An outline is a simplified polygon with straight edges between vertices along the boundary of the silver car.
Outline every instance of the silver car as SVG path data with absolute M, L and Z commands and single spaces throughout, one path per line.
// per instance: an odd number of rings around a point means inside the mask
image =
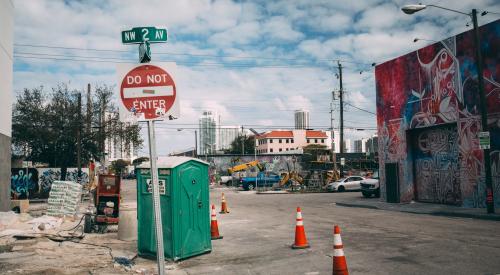
M 328 184 L 327 189 L 332 192 L 335 191 L 341 192 L 346 191 L 358 191 L 361 189 L 360 182 L 366 178 L 359 176 L 348 176 L 350 177 L 343 178 L 336 181 Z

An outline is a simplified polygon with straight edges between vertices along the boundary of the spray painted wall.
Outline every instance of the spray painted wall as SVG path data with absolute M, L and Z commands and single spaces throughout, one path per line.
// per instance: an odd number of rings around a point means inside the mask
M 485 207 L 485 191 L 483 153 L 479 148 L 477 134 L 481 128 L 479 96 L 477 86 L 477 73 L 475 59 L 473 31 L 469 31 L 376 66 L 377 115 L 381 185 L 381 195 L 385 198 L 385 163 L 399 163 L 399 179 L 400 201 L 407 202 L 418 197 L 417 183 L 425 181 L 426 177 L 438 175 L 445 169 L 451 169 L 450 178 L 444 180 L 453 185 L 451 195 L 433 194 L 443 202 L 462 205 L 466 207 Z M 485 66 L 483 75 L 487 100 L 488 123 L 491 137 L 491 152 L 495 205 L 500 206 L 500 62 L 500 20 L 480 27 L 481 47 Z M 445 138 L 456 145 L 447 144 L 441 148 L 434 148 L 433 152 L 423 152 L 428 149 L 418 147 L 418 135 L 423 133 L 412 129 L 424 129 L 440 125 L 454 125 L 449 127 L 443 126 L 427 133 L 425 138 L 438 138 L 431 142 L 439 142 L 439 138 Z M 449 167 L 437 162 L 449 159 Z M 455 199 L 445 198 L 454 195 Z
M 53 182 L 61 179 L 61 168 L 11 168 L 11 198 L 24 199 L 47 199 Z M 67 168 L 66 180 L 78 182 L 78 168 Z M 84 184 L 89 182 L 89 168 L 82 168 L 80 183 Z

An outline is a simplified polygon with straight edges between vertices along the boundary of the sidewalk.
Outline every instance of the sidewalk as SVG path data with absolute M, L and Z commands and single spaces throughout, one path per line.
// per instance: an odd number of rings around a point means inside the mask
M 438 204 L 416 202 L 406 203 L 389 203 L 381 201 L 377 198 L 356 198 L 358 199 L 341 200 L 337 201 L 335 205 L 347 207 L 353 207 L 374 209 L 390 211 L 396 211 L 417 214 L 425 214 L 437 216 L 456 217 L 478 219 L 487 220 L 500 221 L 500 215 L 498 209 L 495 214 L 487 214 L 485 208 L 465 208 L 454 206 Z

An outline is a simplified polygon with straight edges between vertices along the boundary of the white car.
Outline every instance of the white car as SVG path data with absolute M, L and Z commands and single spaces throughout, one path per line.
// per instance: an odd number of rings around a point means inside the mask
M 359 176 L 348 176 L 350 177 L 343 178 L 338 180 L 334 182 L 329 183 L 327 187 L 328 190 L 333 192 L 334 191 L 342 192 L 345 191 L 358 191 L 361 189 L 360 182 L 366 178 Z

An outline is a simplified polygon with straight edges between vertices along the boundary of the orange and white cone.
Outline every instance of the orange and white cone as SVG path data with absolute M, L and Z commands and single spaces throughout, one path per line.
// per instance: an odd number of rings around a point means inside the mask
M 336 225 L 334 227 L 334 245 L 333 266 L 333 270 L 332 274 L 335 275 L 349 275 L 346 261 L 343 249 L 343 246 L 340 233 L 340 227 Z
M 302 216 L 300 207 L 297 207 L 296 222 L 295 238 L 295 242 L 292 246 L 293 249 L 300 249 L 309 248 L 310 246 L 307 241 L 307 240 L 304 228 Z
M 211 238 L 212 240 L 221 239 L 223 238 L 219 233 L 218 225 L 216 217 L 216 214 L 215 205 L 212 205 L 211 216 Z
M 222 198 L 221 209 L 220 214 L 224 214 L 229 213 L 227 206 L 227 203 L 226 202 L 224 193 L 222 193 Z

